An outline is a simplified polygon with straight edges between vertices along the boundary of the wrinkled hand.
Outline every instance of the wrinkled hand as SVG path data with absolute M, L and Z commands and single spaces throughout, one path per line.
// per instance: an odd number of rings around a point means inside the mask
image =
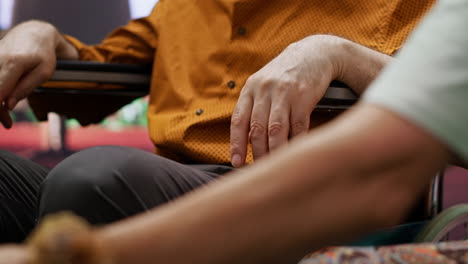
M 0 42 L 0 122 L 7 128 L 11 127 L 12 122 L 8 114 L 8 110 L 12 110 L 20 100 L 28 96 L 32 91 L 36 87 L 49 79 L 55 69 L 56 59 L 56 52 L 57 42 L 55 38 L 55 29 L 50 25 L 40 22 L 25 23 L 20 25 L 11 30 Z
M 8 246 L 4 246 L 0 247 L 0 264 L 30 264 L 30 257 L 29 252 L 26 247 L 22 246 L 12 245 L 6 245 Z
M 252 145 L 254 159 L 257 159 L 287 142 L 289 138 L 302 134 L 309 129 L 310 115 L 316 105 L 323 96 L 330 83 L 336 76 L 339 66 L 338 61 L 334 54 L 334 44 L 340 38 L 324 35 L 318 35 L 304 39 L 289 46 L 277 57 L 248 79 L 242 90 L 237 104 L 234 110 L 231 121 L 231 163 L 237 167 L 244 165 L 249 140 Z

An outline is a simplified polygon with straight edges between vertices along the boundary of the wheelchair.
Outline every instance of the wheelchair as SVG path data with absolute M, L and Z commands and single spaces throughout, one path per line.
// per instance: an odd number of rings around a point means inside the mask
M 117 110 L 122 106 L 140 97 L 148 95 L 151 77 L 151 66 L 75 61 L 58 61 L 55 72 L 49 81 L 40 87 L 36 88 L 29 99 L 30 105 L 33 106 L 44 100 L 60 100 L 64 98 L 66 102 L 71 102 L 72 107 L 77 107 L 81 104 L 85 104 L 88 113 L 94 111 L 93 106 L 103 101 L 110 102 L 109 111 L 101 111 L 93 112 L 94 118 L 81 120 L 82 126 L 97 122 L 106 116 Z M 353 246 L 376 246 L 417 242 L 435 242 L 450 239 L 450 232 L 463 233 L 465 240 L 468 221 L 468 204 L 459 205 L 442 212 L 442 186 L 444 174 L 443 170 L 434 176 L 426 195 L 416 211 L 417 217 L 410 217 L 412 222 L 377 232 L 351 244 Z M 348 109 L 358 100 L 358 96 L 344 84 L 334 80 L 312 114 L 320 114 L 319 122 L 326 122 Z M 70 118 L 76 116 L 67 110 L 71 103 L 59 105 L 51 105 L 44 111 L 35 111 L 39 119 L 47 119 L 47 112 L 58 112 Z M 462 227 L 464 232 L 459 232 Z M 64 122 L 60 123 L 64 126 Z

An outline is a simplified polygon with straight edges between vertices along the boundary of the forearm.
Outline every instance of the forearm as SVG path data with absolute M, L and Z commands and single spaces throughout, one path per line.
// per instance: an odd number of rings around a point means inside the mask
M 372 81 L 377 77 L 380 72 L 388 63 L 392 61 L 392 57 L 374 50 L 358 44 L 346 39 L 330 36 L 332 38 L 336 38 L 333 42 L 333 55 L 332 59 L 334 62 L 335 72 L 334 70 L 335 79 L 341 81 L 346 84 L 359 94 L 363 93 Z
M 350 238 L 358 234 L 391 224 L 397 223 L 429 180 L 431 176 L 447 158 L 446 150 L 436 141 L 411 125 L 394 116 L 371 107 L 366 107 L 354 111 L 338 122 L 318 130 L 268 159 L 259 162 L 248 169 L 180 199 L 174 203 L 147 214 L 104 229 L 100 233 L 101 238 L 116 255 L 120 263 L 144 263 L 159 262 L 184 263 L 189 259 L 191 263 L 281 263 L 299 258 L 307 251 Z
M 63 35 L 58 31 L 56 27 L 51 24 L 45 22 L 39 21 L 30 21 L 35 26 L 31 26 L 31 28 L 36 28 L 40 34 L 42 34 L 47 37 L 45 41 L 53 41 L 54 43 L 56 54 L 56 59 L 69 60 L 79 60 L 79 55 L 77 49 L 63 37 Z

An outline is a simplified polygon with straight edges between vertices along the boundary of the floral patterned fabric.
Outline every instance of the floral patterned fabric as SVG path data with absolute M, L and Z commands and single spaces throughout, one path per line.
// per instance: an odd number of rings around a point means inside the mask
M 468 241 L 460 241 L 456 242 L 452 242 L 433 244 L 418 244 L 408 245 L 388 246 L 376 248 L 374 247 L 340 247 L 332 248 L 313 253 L 305 257 L 299 264 L 358 264 L 439 264 L 449 264 L 468 263 Z

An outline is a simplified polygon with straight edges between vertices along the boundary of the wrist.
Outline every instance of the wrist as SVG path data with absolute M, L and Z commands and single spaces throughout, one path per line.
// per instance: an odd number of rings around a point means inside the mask
M 336 80 L 340 81 L 345 82 L 350 79 L 348 72 L 349 72 L 348 68 L 350 65 L 349 61 L 351 56 L 356 53 L 356 44 L 346 39 L 339 37 L 331 35 L 315 35 L 308 38 L 318 41 L 323 50 L 322 52 L 327 55 L 326 57 L 328 61 L 330 76 L 330 81 Z
M 57 33 L 56 39 L 57 37 L 56 53 L 57 59 L 72 60 L 78 60 L 79 58 L 79 54 L 77 48 L 66 39 L 63 35 L 58 32 Z
M 392 57 L 361 45 L 346 39 L 337 38 L 341 40 L 336 42 L 335 51 L 336 56 L 335 57 L 337 72 L 335 72 L 335 79 L 346 84 L 356 92 L 360 94 L 360 93 L 364 92 L 368 85 L 378 76 L 381 71 L 392 59 Z
M 353 43 L 346 39 L 330 35 L 327 36 L 328 41 L 328 45 L 330 50 L 330 59 L 332 66 L 332 76 L 333 80 L 345 82 L 347 75 L 345 74 L 348 64 L 346 63 L 350 54 L 346 51 L 352 47 L 349 46 Z
M 321 65 L 323 69 L 321 76 L 323 80 L 328 86 L 330 82 L 334 80 L 338 80 L 342 73 L 344 65 L 343 60 L 343 54 L 342 50 L 344 45 L 347 40 L 331 35 L 312 35 L 300 41 L 306 42 L 305 46 L 309 49 L 308 53 L 317 53 L 325 55 L 322 56 L 323 60 Z M 310 63 L 316 63 L 315 59 Z

